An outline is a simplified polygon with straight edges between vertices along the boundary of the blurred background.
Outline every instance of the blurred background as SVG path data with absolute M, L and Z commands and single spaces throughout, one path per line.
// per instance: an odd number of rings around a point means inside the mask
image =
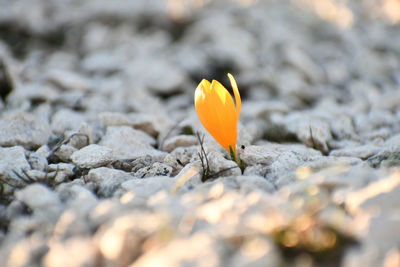
M 350 89 L 358 80 L 389 89 L 399 85 L 400 79 L 399 69 L 400 37 L 399 31 L 400 13 L 400 0 L 371 0 L 357 1 L 335 0 L 286 0 L 282 1 L 232 0 L 118 0 L 114 1 L 100 0 L 95 1 L 71 0 L 0 0 L 0 54 L 3 64 L 1 93 L 3 100 L 13 91 L 7 102 L 9 106 L 27 108 L 43 103 L 71 106 L 76 110 L 99 110 L 152 112 L 160 101 L 179 120 L 179 107 L 191 106 L 194 89 L 202 78 L 217 79 L 227 84 L 226 72 L 231 72 L 238 80 L 243 99 L 281 99 L 291 109 L 307 108 L 319 101 L 321 96 L 330 96 L 341 103 L 351 101 Z M 107 98 L 96 97 L 94 92 L 105 94 Z M 78 101 L 84 95 L 87 101 Z

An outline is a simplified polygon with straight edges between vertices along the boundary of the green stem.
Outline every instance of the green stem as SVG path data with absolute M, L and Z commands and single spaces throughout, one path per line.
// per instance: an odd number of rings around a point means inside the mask
M 240 160 L 237 156 L 236 158 L 236 154 L 235 152 L 232 148 L 232 146 L 229 146 L 229 151 L 231 159 L 231 160 L 235 161 L 241 170 L 241 171 L 243 175 L 244 169 L 244 165 L 242 161 L 243 160 Z
M 232 148 L 232 146 L 229 146 L 229 150 L 230 156 L 233 161 L 237 162 L 235 152 Z

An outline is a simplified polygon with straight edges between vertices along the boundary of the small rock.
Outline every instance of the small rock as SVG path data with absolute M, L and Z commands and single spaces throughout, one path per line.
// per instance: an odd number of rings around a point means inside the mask
M 189 163 L 182 169 L 181 170 L 178 175 L 176 175 L 173 179 L 176 181 L 173 189 L 173 193 L 190 191 L 197 186 L 198 186 L 204 183 L 201 180 L 200 162 L 196 161 L 195 162 Z
M 229 160 L 225 159 L 221 153 L 212 151 L 212 152 L 208 153 L 208 161 L 210 172 L 210 174 L 217 177 L 224 176 L 237 176 L 241 175 L 241 170 L 237 163 L 231 160 Z
M 55 156 L 59 159 L 64 162 L 69 162 L 73 153 L 74 153 L 79 150 L 68 144 L 64 145 L 61 145 L 54 153 Z
M 174 156 L 178 161 L 179 159 L 180 164 L 184 166 L 194 159 L 199 154 L 197 154 L 199 151 L 199 147 L 197 146 L 193 146 L 189 147 L 178 147 L 172 151 L 169 155 L 170 155 Z
M 30 166 L 26 158 L 25 154 L 25 150 L 23 147 L 19 146 L 15 146 L 15 147 L 4 148 L 0 147 L 0 165 L 2 169 L 1 173 L 4 175 L 9 174 L 11 174 L 12 170 L 17 171 L 21 169 L 30 169 Z
M 242 176 L 236 176 L 235 178 L 240 187 L 240 191 L 241 191 L 246 194 L 259 190 L 264 192 L 271 193 L 276 191 L 276 189 L 275 185 L 264 178 L 260 176 L 246 176 L 240 175 Z
M 233 267 L 243 267 L 247 266 L 258 267 L 272 267 L 281 266 L 282 262 L 277 248 L 273 241 L 265 237 L 256 236 L 254 237 L 249 237 L 244 240 L 237 251 L 239 251 L 231 257 L 229 265 Z
M 71 157 L 72 162 L 76 164 L 80 168 L 94 168 L 106 165 L 111 162 L 113 158 L 112 149 L 105 146 L 101 146 L 96 144 L 92 144 L 81 149 L 73 153 Z
M 75 175 L 74 174 L 75 165 L 71 163 L 59 163 L 57 164 L 49 164 L 48 167 L 49 171 L 55 171 L 64 172 L 69 176 Z
M 365 145 L 356 147 L 348 147 L 340 149 L 332 150 L 329 154 L 330 156 L 343 157 L 357 157 L 361 159 L 366 159 L 376 154 L 382 150 L 382 148 L 371 144 L 367 144 L 369 145 Z
M 84 114 L 68 109 L 62 109 L 58 111 L 52 116 L 51 127 L 51 128 L 56 134 L 63 135 L 66 131 L 70 130 L 73 131 L 77 131 L 81 125 L 83 123 L 87 120 Z
M 99 144 L 107 147 L 112 149 L 115 159 L 123 160 L 124 159 L 133 159 L 144 156 L 149 155 L 153 158 L 163 158 L 165 155 L 165 153 L 154 149 L 151 145 L 155 145 L 155 141 L 152 137 L 141 131 L 132 128 L 127 126 L 111 126 L 113 127 L 108 127 L 106 133 L 101 140 Z
M 196 146 L 192 146 L 188 147 L 178 147 L 175 149 L 165 157 L 163 162 L 168 165 L 174 168 L 172 176 L 173 175 L 175 175 L 182 170 L 183 166 L 184 167 L 192 161 L 198 159 L 198 155 L 197 154 L 199 150 L 200 149 Z
M 46 170 L 48 165 L 47 158 L 41 154 L 40 153 L 32 152 L 33 153 L 29 153 L 28 161 L 32 169 L 41 170 Z
M 92 86 L 90 80 L 80 74 L 65 70 L 57 69 L 53 69 L 48 73 L 47 74 L 47 80 L 49 81 L 58 87 L 64 90 L 82 91 L 86 91 L 90 90 Z
M 16 199 L 22 202 L 28 206 L 38 216 L 42 216 L 47 218 L 52 219 L 56 218 L 59 214 L 61 210 L 61 204 L 60 200 L 55 192 L 50 190 L 49 188 L 41 184 L 36 183 L 27 186 L 23 189 L 15 192 Z
M 248 176 L 256 175 L 265 177 L 266 179 L 274 184 L 278 183 L 282 185 L 294 179 L 295 179 L 294 172 L 296 168 L 308 162 L 312 162 L 323 157 L 320 152 L 316 150 L 304 147 L 303 145 L 294 145 L 272 144 L 273 143 L 261 146 L 250 146 L 245 148 L 240 154 L 240 158 L 247 166 L 243 174 Z
M 96 247 L 98 247 L 97 256 L 102 257 L 102 261 L 107 263 L 107 266 L 128 266 L 136 260 L 141 254 L 141 249 L 143 244 L 151 236 L 158 233 L 160 228 L 162 228 L 163 219 L 160 215 L 151 213 L 147 211 L 132 211 L 127 214 L 121 215 L 116 215 L 109 223 L 105 225 L 97 232 L 94 240 L 96 241 Z M 115 240 L 111 245 L 110 240 Z
M 50 128 L 48 122 L 43 119 L 38 118 L 31 114 L 20 112 L 8 114 L 3 114 L 0 118 L 0 146 L 15 146 L 19 145 L 23 146 L 28 149 L 34 149 L 39 147 L 44 144 L 46 144 L 50 136 Z
M 150 89 L 154 93 L 162 96 L 166 96 L 172 93 L 181 92 L 185 82 L 186 76 L 185 72 L 180 68 L 171 62 L 164 60 L 148 57 L 143 58 L 139 58 L 129 66 L 127 70 L 130 76 L 136 77 L 135 82 L 139 85 L 144 86 Z M 153 70 L 150 72 L 146 71 L 150 68 Z M 158 79 L 154 79 L 155 76 Z
M 47 171 L 52 172 L 47 175 L 55 175 L 54 180 L 55 184 L 63 182 L 67 180 L 75 175 L 76 175 L 75 172 L 76 167 L 74 164 L 70 163 L 60 163 L 56 164 L 50 164 Z
M 156 138 L 157 137 L 159 136 L 161 132 L 165 131 L 170 128 L 173 127 L 173 123 L 167 118 L 158 114 L 158 115 L 149 114 L 135 113 L 131 113 L 128 117 L 132 120 L 133 126 L 134 128 L 142 131 Z
M 191 135 L 179 135 L 177 136 L 176 136 L 166 139 L 163 145 L 163 150 L 170 152 L 174 150 L 175 148 L 180 147 L 184 147 L 196 145 L 198 142 L 197 138 L 195 136 Z
M 316 89 L 314 87 L 310 87 L 305 81 L 300 72 L 290 69 L 285 69 L 280 71 L 277 75 L 277 81 L 276 83 L 280 93 L 284 96 L 292 98 L 295 104 L 287 104 L 290 106 L 300 106 L 303 101 L 312 101 L 316 97 L 317 93 Z
M 91 239 L 87 237 L 74 237 L 69 239 L 64 242 L 52 242 L 49 246 L 49 251 L 45 256 L 43 262 L 44 266 L 48 267 L 55 266 L 65 267 L 74 266 L 92 266 L 95 261 L 97 253 L 95 248 L 92 243 Z
M 82 66 L 84 70 L 94 73 L 107 74 L 119 71 L 123 68 L 122 67 L 121 62 L 125 62 L 121 54 L 111 53 L 108 51 L 98 51 L 88 54 L 82 61 Z
M 36 154 L 37 152 L 40 156 L 41 157 L 45 157 L 47 160 L 47 156 L 48 157 L 50 152 L 50 148 L 46 145 L 44 145 L 40 147 L 36 150 Z
M 135 177 L 142 178 L 158 176 L 170 176 L 172 172 L 173 168 L 170 166 L 162 163 L 156 162 L 149 166 L 142 168 L 135 172 Z
M 26 205 L 21 201 L 17 200 L 13 200 L 7 207 L 6 214 L 6 218 L 10 221 L 11 221 L 21 215 L 25 212 L 26 212 Z
M 19 173 L 23 170 L 29 170 L 30 166 L 26 158 L 24 148 L 20 146 L 14 146 L 16 147 L 4 148 L 0 147 L 0 171 L 2 178 L 7 182 L 17 185 L 21 185 L 22 181 L 13 173 L 13 171 Z M 7 189 L 6 192 L 9 190 L 13 191 L 11 187 L 6 186 Z
M 154 249 L 144 254 L 135 261 L 132 267 L 141 267 L 157 265 L 159 261 L 168 266 L 182 266 L 189 262 L 195 262 L 200 265 L 215 267 L 219 265 L 222 261 L 222 254 L 218 252 L 223 248 L 218 245 L 217 241 L 210 235 L 202 233 L 196 233 L 185 238 L 176 239 L 163 246 L 163 249 Z M 179 253 L 180 249 L 191 247 L 191 253 Z
M 165 177 L 159 176 L 157 177 L 149 177 L 145 179 L 132 179 L 122 183 L 121 186 L 121 190 L 117 191 L 115 195 L 121 195 L 127 192 L 133 192 L 134 196 L 138 198 L 142 198 L 146 199 L 151 196 L 162 190 L 170 191 L 173 187 L 175 183 L 175 180 L 169 177 Z
M 389 177 L 375 181 L 371 183 L 367 186 L 356 191 L 355 190 L 351 191 L 344 195 L 343 194 L 343 199 L 350 212 L 354 213 L 361 209 L 361 210 L 374 216 L 377 208 L 379 208 L 380 214 L 392 214 L 397 209 L 396 204 L 400 195 L 400 174 L 398 171 L 394 171 Z
M 97 199 L 95 195 L 90 191 L 84 187 L 80 184 L 72 182 L 68 183 L 64 183 L 57 187 L 56 191 L 59 195 L 60 199 L 70 207 L 74 208 L 76 213 L 80 215 L 87 215 L 91 210 L 97 203 Z
M 110 126 L 133 126 L 133 122 L 132 121 L 129 117 L 124 114 L 115 112 L 103 112 L 98 115 L 98 121 L 99 119 L 101 125 L 106 128 Z
M 400 147 L 400 134 L 396 134 L 385 141 L 385 146 L 387 146 L 389 151 L 395 151 L 399 149 Z
M 315 63 L 313 61 L 310 56 L 309 56 L 302 50 L 298 47 L 290 45 L 291 46 L 286 47 L 284 54 L 288 63 L 292 65 L 301 71 L 308 79 L 314 83 L 318 83 L 324 80 L 324 74 L 322 69 Z
M 72 237 L 70 236 L 85 235 L 90 234 L 91 231 L 90 226 L 87 222 L 87 217 L 90 211 L 96 206 L 98 202 L 96 196 L 82 185 L 75 183 L 65 183 L 56 188 L 60 196 L 61 200 L 63 200 L 67 207 L 61 215 L 56 225 L 55 224 L 54 232 L 58 239 L 64 239 Z
M 285 124 L 287 128 L 291 132 L 296 135 L 297 135 L 298 139 L 308 146 L 319 150 L 325 153 L 329 152 L 328 143 L 333 139 L 331 133 L 331 129 L 328 121 L 322 118 L 315 117 L 299 113 L 293 113 L 286 118 Z
M 350 139 L 355 137 L 353 136 L 356 136 L 353 124 L 352 118 L 350 116 L 339 114 L 337 116 L 336 114 L 335 119 L 334 119 L 330 121 L 330 125 L 332 133 L 337 139 Z
M 362 133 L 369 134 L 371 131 L 376 130 L 380 128 L 386 127 L 391 128 L 396 123 L 396 119 L 394 115 L 390 112 L 389 111 L 377 110 L 371 110 L 369 113 L 365 114 L 357 114 L 357 116 L 355 116 L 354 121 L 357 131 Z
M 95 183 L 95 189 L 97 194 L 101 197 L 111 197 L 115 191 L 119 188 L 121 184 L 128 180 L 134 179 L 133 175 L 123 171 L 103 167 L 99 168 L 90 170 L 87 177 L 87 181 Z
M 274 161 L 277 156 L 277 155 L 270 153 L 264 153 L 268 151 L 268 149 L 267 148 L 260 146 L 247 146 L 241 153 L 239 157 L 243 162 L 244 164 L 249 165 L 254 165 L 259 164 L 266 165 L 270 164 Z

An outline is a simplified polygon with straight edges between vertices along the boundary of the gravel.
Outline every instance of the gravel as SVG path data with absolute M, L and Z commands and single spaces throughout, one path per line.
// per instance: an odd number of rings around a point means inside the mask
M 296 1 L 189 1 L 155 0 L 102 1 L 18 0 L 5 4 L 0 2 L 0 64 L 0 252 L 1 266 L 342 266 L 400 266 L 398 205 L 400 196 L 400 11 L 394 1 L 365 0 L 361 1 L 314 0 Z M 218 80 L 229 89 L 227 72 L 235 75 L 243 102 L 238 128 L 237 150 L 242 169 L 229 158 L 229 154 L 207 133 L 199 121 L 193 103 L 194 90 L 202 78 Z M 203 146 L 208 158 L 202 156 L 197 132 L 204 135 Z

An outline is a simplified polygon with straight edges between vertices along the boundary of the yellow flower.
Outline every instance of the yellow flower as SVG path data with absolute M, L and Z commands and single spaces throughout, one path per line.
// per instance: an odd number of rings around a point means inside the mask
M 237 135 L 237 123 L 240 115 L 241 107 L 241 100 L 235 79 L 229 72 L 228 75 L 235 97 L 236 107 L 230 94 L 222 84 L 215 80 L 210 83 L 207 79 L 203 79 L 196 89 L 194 98 L 196 111 L 201 122 L 207 131 L 213 136 L 216 141 L 228 151 L 231 155 L 235 156 Z

